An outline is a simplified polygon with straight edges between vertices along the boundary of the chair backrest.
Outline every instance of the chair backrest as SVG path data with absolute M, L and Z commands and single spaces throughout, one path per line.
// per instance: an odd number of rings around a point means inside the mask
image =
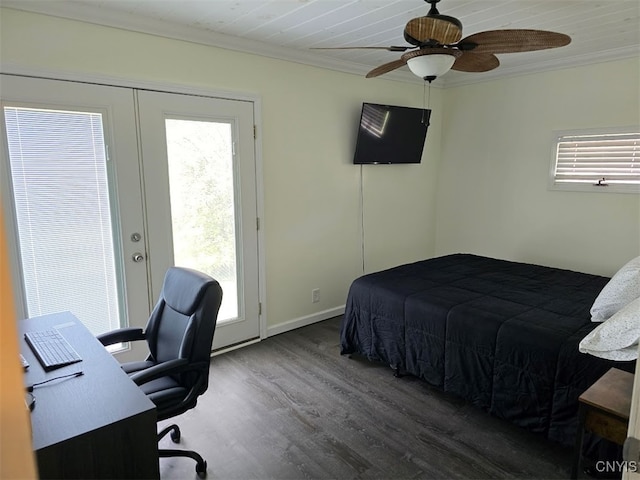
M 184 387 L 189 388 L 196 384 L 200 384 L 199 393 L 203 393 L 207 388 L 211 349 L 219 310 L 222 299 L 222 290 L 218 282 L 209 276 L 195 270 L 181 267 L 170 267 L 166 273 L 160 297 L 150 317 L 145 330 L 151 359 L 157 363 L 175 359 L 187 359 L 190 364 L 201 364 L 202 368 L 196 371 L 188 372 L 175 379 Z

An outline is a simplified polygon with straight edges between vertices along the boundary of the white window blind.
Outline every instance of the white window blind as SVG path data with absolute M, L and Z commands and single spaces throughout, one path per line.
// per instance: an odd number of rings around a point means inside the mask
M 75 314 L 95 335 L 120 326 L 116 258 L 113 240 L 107 164 L 103 134 L 102 114 L 98 113 L 5 107 L 4 112 L 8 146 L 15 215 L 18 231 L 24 290 L 28 316 L 35 316 L 68 310 Z
M 621 191 L 640 191 L 640 133 L 636 132 L 620 132 L 600 134 L 579 134 L 561 135 L 556 138 L 555 159 L 555 165 L 553 171 L 553 182 L 555 186 L 581 186 L 585 189 L 595 189 Z

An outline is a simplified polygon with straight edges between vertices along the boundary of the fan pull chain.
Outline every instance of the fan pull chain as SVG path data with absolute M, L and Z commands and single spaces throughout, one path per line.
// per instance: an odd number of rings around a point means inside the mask
M 422 119 L 422 123 L 425 124 L 425 117 L 424 117 L 426 109 L 430 109 L 430 99 L 431 81 L 428 82 L 429 86 L 428 87 L 428 92 L 427 89 L 427 80 L 425 80 L 423 84 L 423 104 Z

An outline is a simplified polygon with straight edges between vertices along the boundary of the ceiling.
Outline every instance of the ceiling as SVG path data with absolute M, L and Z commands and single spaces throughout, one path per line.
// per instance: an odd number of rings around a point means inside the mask
M 86 21 L 185 40 L 363 75 L 374 67 L 397 59 L 402 54 L 385 51 L 341 50 L 335 51 L 311 50 L 315 47 L 407 45 L 403 38 L 404 25 L 412 18 L 426 15 L 429 6 L 420 0 L 45 0 L 0 0 L 1 6 Z M 567 34 L 573 39 L 570 45 L 556 49 L 533 52 L 498 55 L 502 66 L 487 73 L 468 73 L 451 71 L 436 80 L 436 85 L 455 86 L 507 76 L 632 57 L 640 57 L 640 1 L 633 0 L 443 0 L 437 5 L 440 13 L 456 17 L 463 22 L 463 36 L 487 30 L 511 28 L 527 28 L 556 31 Z M 404 67 L 381 77 L 411 82 L 423 82 Z M 367 81 L 381 81 L 375 78 Z

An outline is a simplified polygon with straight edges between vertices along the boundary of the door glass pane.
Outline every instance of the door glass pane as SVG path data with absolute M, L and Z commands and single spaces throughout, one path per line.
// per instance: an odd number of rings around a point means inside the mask
M 234 182 L 232 127 L 230 123 L 197 120 L 167 119 L 166 124 L 171 210 L 175 265 L 188 267 L 207 273 L 220 282 L 224 293 L 219 318 L 221 322 L 238 318 L 239 314 L 237 253 Z
M 103 119 L 100 113 L 5 107 L 4 112 L 6 124 L 11 176 L 28 317 L 69 310 L 79 318 L 95 335 L 124 325 L 119 293 L 121 285 L 112 225 L 112 212 L 109 193 L 108 171 L 103 132 Z

